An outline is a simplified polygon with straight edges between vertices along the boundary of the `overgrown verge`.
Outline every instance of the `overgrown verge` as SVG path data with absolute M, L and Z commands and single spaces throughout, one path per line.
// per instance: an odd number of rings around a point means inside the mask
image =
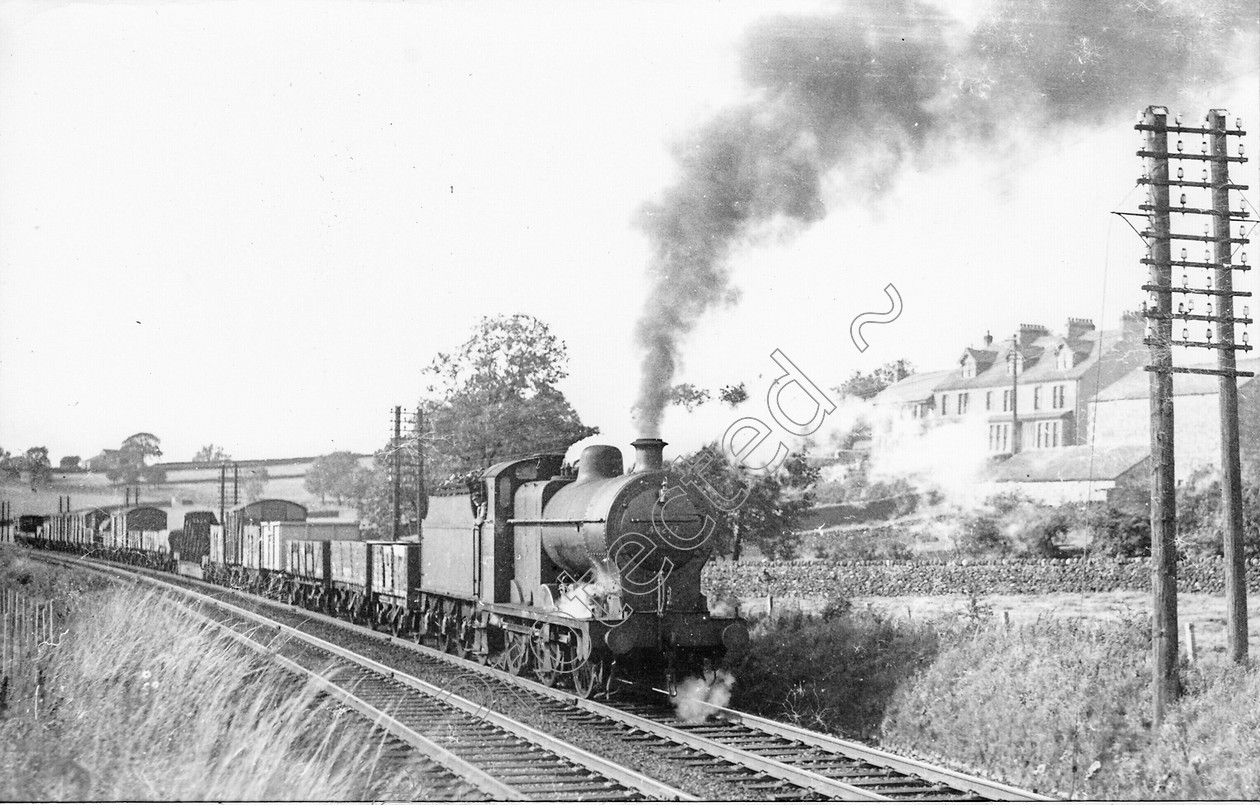
M 36 663 L 14 675 L 0 723 L 0 800 L 352 800 L 432 798 L 437 792 L 403 773 L 378 773 L 379 739 L 370 740 L 357 719 L 348 720 L 311 685 L 303 685 L 273 664 L 248 652 L 212 627 L 197 622 L 162 596 L 125 589 L 86 593 L 52 645 L 43 646 Z
M 1260 790 L 1260 670 L 1229 667 L 1217 658 L 1184 670 L 1186 693 L 1157 732 L 1151 730 L 1150 624 L 1137 619 L 1113 623 L 1046 619 L 1010 632 L 993 628 L 965 631 L 918 678 L 906 680 L 892 700 L 883 727 L 883 740 L 949 762 L 1000 775 L 1014 785 L 1086 799 L 1258 799 Z
M 1214 656 L 1183 670 L 1185 695 L 1169 712 L 1161 730 L 1151 730 L 1150 622 L 1146 617 L 1129 616 L 1117 622 L 1048 618 L 1008 631 L 997 624 L 981 598 L 975 597 L 954 615 L 932 620 L 892 621 L 877 614 L 838 606 L 816 619 L 795 614 L 756 622 L 748 653 L 735 668 L 733 705 L 820 731 L 881 743 L 887 748 L 1047 794 L 1089 799 L 1260 799 L 1260 668 L 1237 668 Z
M 896 623 L 874 612 L 850 610 L 839 605 L 815 619 L 797 613 L 762 619 L 753 626 L 749 650 L 732 669 L 737 681 L 733 693 L 733 706 L 771 717 L 781 718 L 811 729 L 864 738 L 875 737 L 887 705 L 901 683 L 929 664 L 940 650 L 942 635 L 935 623 Z

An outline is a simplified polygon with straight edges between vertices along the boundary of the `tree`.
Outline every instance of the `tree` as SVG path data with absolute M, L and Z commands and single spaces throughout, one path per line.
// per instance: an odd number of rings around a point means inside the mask
M 47 483 L 51 478 L 51 463 L 47 447 L 42 446 L 28 448 L 23 457 L 23 465 L 30 475 L 30 481 L 32 485 Z
M 850 378 L 834 389 L 840 397 L 856 397 L 862 399 L 869 399 L 887 387 L 913 374 L 914 370 L 913 365 L 905 359 L 898 359 L 875 369 L 871 372 L 864 374 L 855 370 Z
M 669 397 L 670 404 L 683 406 L 689 412 L 702 405 L 710 399 L 710 394 L 709 390 L 701 389 L 690 383 L 681 383 L 670 388 Z
M 733 408 L 748 400 L 749 396 L 744 383 L 741 382 L 735 385 L 728 385 L 723 387 L 719 392 L 719 400 Z
M 147 459 L 162 456 L 159 438 L 150 433 L 140 432 L 128 437 L 122 442 L 119 452 L 119 461 L 116 467 L 107 470 L 107 478 L 116 483 L 120 481 L 127 484 L 138 484 L 142 479 L 150 483 L 160 483 L 164 478 L 164 474 L 160 469 L 148 467 Z
M 546 451 L 562 451 L 583 438 L 598 433 L 598 429 L 585 426 L 556 384 L 567 377 L 567 351 L 564 343 L 553 335 L 545 323 L 525 314 L 484 318 L 470 337 L 455 353 L 439 353 L 423 372 L 430 380 L 427 399 L 421 402 L 427 427 L 424 435 L 427 467 L 430 477 L 443 478 L 451 474 L 488 466 L 507 457 Z
M 193 463 L 214 464 L 218 464 L 231 461 L 231 457 L 223 447 L 212 444 L 203 445 L 192 458 Z
M 0 448 L 0 476 L 10 480 L 20 479 L 21 467 L 21 462 L 13 457 L 8 450 Z
M 269 475 L 268 470 L 264 467 L 260 466 L 248 470 L 248 476 L 244 484 L 244 494 L 246 502 L 249 503 L 262 499 L 264 495 L 266 485 L 269 479 Z
M 59 462 L 59 471 L 67 473 L 81 472 L 80 464 L 82 460 L 80 456 L 74 455 L 62 457 Z
M 711 443 L 684 460 L 686 464 L 696 468 L 701 483 L 693 484 L 691 488 L 714 503 L 714 498 L 743 501 L 739 505 L 730 507 L 712 505 L 709 514 L 716 522 L 717 551 L 738 561 L 746 544 L 754 545 L 770 559 L 795 557 L 799 542 L 798 528 L 801 520 L 814 504 L 813 488 L 819 479 L 819 471 L 810 465 L 805 453 L 793 453 L 772 473 L 755 473 L 732 463 L 716 443 Z
M 341 505 L 347 500 L 355 500 L 360 493 L 357 487 L 361 469 L 357 458 L 354 454 L 344 451 L 338 451 L 318 458 L 307 471 L 304 484 L 307 491 L 320 497 L 322 504 L 330 497 L 335 499 L 337 504 Z

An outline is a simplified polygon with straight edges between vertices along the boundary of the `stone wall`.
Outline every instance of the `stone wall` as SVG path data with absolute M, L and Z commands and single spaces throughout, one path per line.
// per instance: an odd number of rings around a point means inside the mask
M 1031 594 L 1124 591 L 1150 591 L 1150 559 L 1013 559 L 999 560 L 825 562 L 821 561 L 718 561 L 707 564 L 701 583 L 711 602 L 733 597 L 759 596 L 828 597 L 969 594 Z M 1224 594 L 1223 560 L 1216 558 L 1181 561 L 1178 567 L 1178 589 L 1182 592 Z M 1260 559 L 1249 559 L 1247 565 L 1248 591 L 1260 594 Z

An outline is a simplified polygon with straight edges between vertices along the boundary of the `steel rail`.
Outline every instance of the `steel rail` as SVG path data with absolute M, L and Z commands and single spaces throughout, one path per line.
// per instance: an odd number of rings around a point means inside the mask
M 286 634 L 438 700 L 509 733 L 516 735 L 561 758 L 567 759 L 626 788 L 658 800 L 694 801 L 698 798 L 633 770 L 618 765 L 562 740 L 396 669 L 298 629 L 205 594 L 151 575 L 161 571 L 140 572 L 101 560 L 65 559 L 69 564 L 136 578 L 198 600 L 243 618 L 264 624 L 281 634 Z M 232 594 L 247 596 L 272 606 L 377 637 L 397 645 L 425 648 L 405 641 L 395 641 L 391 636 L 296 606 L 229 589 Z M 219 592 L 224 589 L 195 579 L 186 579 Z M 483 672 L 491 670 L 475 663 L 468 663 L 472 668 Z M 529 798 L 520 794 L 515 798 Z
M 330 625 L 334 625 L 476 673 L 667 740 L 828 797 L 845 800 L 895 800 L 899 797 L 889 796 L 736 747 L 596 701 L 580 697 L 495 668 L 448 654 L 403 638 L 399 638 L 311 610 L 233 589 L 232 593 Z M 722 714 L 725 721 L 839 756 L 837 760 L 858 761 L 985 798 L 1003 801 L 1050 801 L 1055 799 L 1014 787 L 955 771 L 937 765 L 888 753 L 879 749 L 735 710 L 705 703 Z M 180 577 L 182 581 L 218 591 L 224 589 L 195 579 Z M 291 627 L 282 626 L 305 639 L 320 640 Z M 230 604 L 213 599 L 217 605 L 236 608 Z M 480 713 L 485 711 L 480 706 L 470 703 Z
M 299 676 L 307 679 L 342 704 L 354 709 L 377 726 L 385 730 L 450 772 L 495 800 L 523 800 L 528 798 L 517 789 L 496 779 L 484 771 L 417 732 L 383 711 L 339 685 L 279 653 L 277 647 L 264 645 L 223 623 L 178 602 L 174 603 L 191 617 L 213 627 L 259 654 L 268 657 L 282 667 Z
M 1056 801 L 1055 797 L 1050 797 L 960 772 L 927 762 L 896 755 L 861 743 L 850 741 L 730 708 L 706 703 L 706 707 L 712 708 L 726 715 L 726 720 L 833 752 L 891 768 L 897 771 L 973 792 L 986 798 L 1001 801 Z

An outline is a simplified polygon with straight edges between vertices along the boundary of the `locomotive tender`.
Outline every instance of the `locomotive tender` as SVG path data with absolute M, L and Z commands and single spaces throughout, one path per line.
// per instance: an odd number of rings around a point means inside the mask
M 707 540 L 713 524 L 700 500 L 686 491 L 662 465 L 662 439 L 635 440 L 635 470 L 623 474 L 621 450 L 607 444 L 585 447 L 575 474 L 562 472 L 564 454 L 548 453 L 501 462 L 480 472 L 463 486 L 433 492 L 419 537 L 397 542 L 361 541 L 355 524 L 307 522 L 305 507 L 287 501 L 261 500 L 230 511 L 222 524 L 208 511 L 187 514 L 183 538 L 170 545 L 150 532 L 137 542 L 129 537 L 108 553 L 155 567 L 175 568 L 217 583 L 264 592 L 299 605 L 346 616 L 398 634 L 428 640 L 450 652 L 484 661 L 497 656 L 511 673 L 531 673 L 547 685 L 569 678 L 580 695 L 589 696 L 636 672 L 663 672 L 670 691 L 679 675 L 710 672 L 724 655 L 742 651 L 749 637 L 743 620 L 711 616 L 700 588 L 700 573 L 712 550 Z M 100 545 L 101 510 L 62 516 L 65 526 L 50 533 L 54 546 L 72 549 Z M 153 514 L 135 514 L 137 526 L 154 526 Z M 126 512 L 109 518 L 129 535 Z

